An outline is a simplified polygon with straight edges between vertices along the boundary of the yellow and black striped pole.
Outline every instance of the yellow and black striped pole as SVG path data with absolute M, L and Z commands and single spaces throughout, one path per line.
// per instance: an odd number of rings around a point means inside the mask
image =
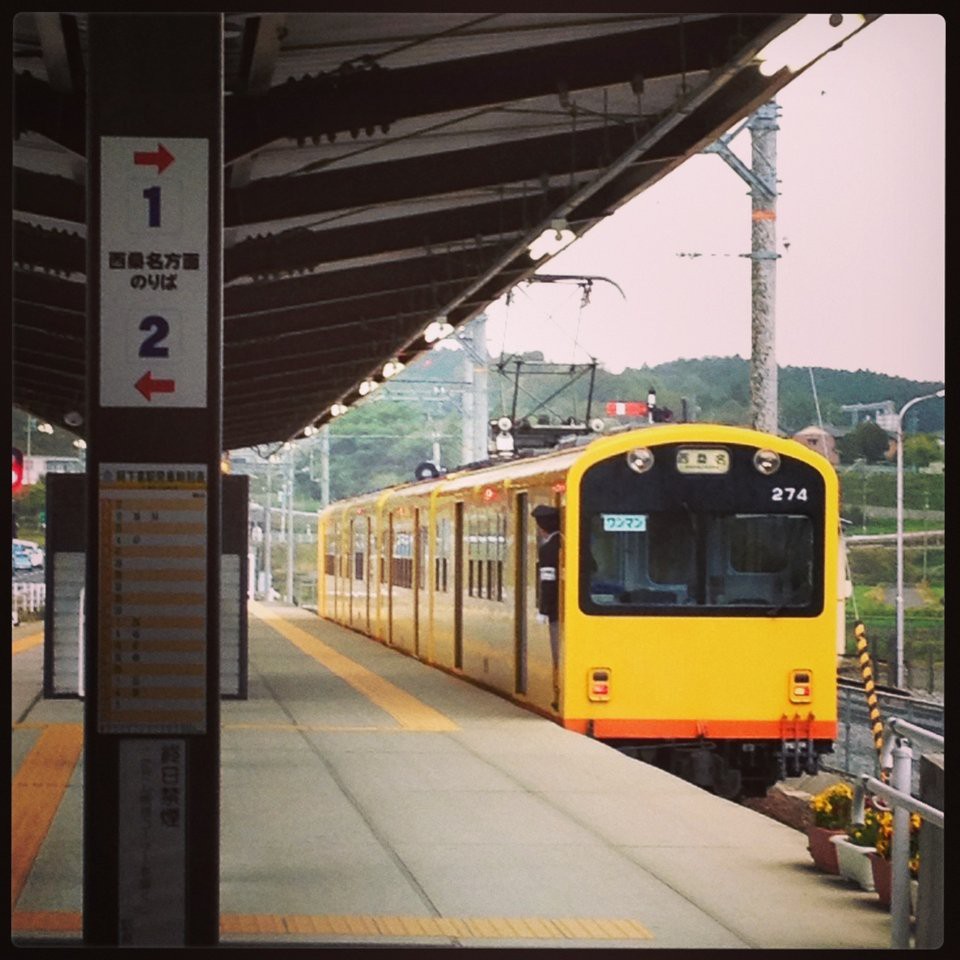
M 854 633 L 856 640 L 859 663 L 868 705 L 871 726 L 880 769 L 881 779 L 885 782 L 888 776 L 888 771 L 882 769 L 880 763 L 883 747 L 883 727 L 880 715 L 867 639 L 865 626 L 861 621 L 857 621 L 854 626 Z

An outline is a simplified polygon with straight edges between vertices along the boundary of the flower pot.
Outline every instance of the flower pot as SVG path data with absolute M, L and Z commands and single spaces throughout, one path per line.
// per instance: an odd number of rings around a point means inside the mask
M 859 845 L 854 843 L 844 834 L 830 838 L 837 851 L 839 874 L 844 878 L 852 881 L 866 891 L 874 891 L 875 887 L 872 865 L 868 856 L 873 848 Z
M 808 848 L 815 865 L 821 871 L 832 874 L 839 874 L 839 864 L 835 845 L 830 841 L 833 836 L 845 836 L 844 830 L 812 826 L 807 828 Z
M 872 850 L 868 855 L 872 868 L 874 885 L 880 901 L 883 906 L 890 907 L 892 886 L 891 877 L 891 862 Z

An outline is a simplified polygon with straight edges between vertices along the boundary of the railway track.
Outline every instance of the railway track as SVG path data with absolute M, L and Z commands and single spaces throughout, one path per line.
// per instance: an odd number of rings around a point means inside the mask
M 838 680 L 838 730 L 833 754 L 825 756 L 823 765 L 825 769 L 852 776 L 858 776 L 864 773 L 875 775 L 878 768 L 877 753 L 873 737 L 870 713 L 862 680 L 840 676 Z M 881 722 L 896 717 L 944 737 L 944 704 L 889 687 L 876 686 L 877 705 Z M 913 762 L 913 792 L 919 789 L 919 762 Z M 920 750 L 915 748 L 915 760 L 919 758 Z
M 895 688 L 877 685 L 876 690 L 881 718 L 885 721 L 888 717 L 895 716 L 944 736 L 944 707 L 943 703 L 921 697 Z M 869 728 L 869 711 L 862 683 L 859 679 L 839 677 L 838 682 L 838 708 L 840 716 L 851 723 L 861 722 Z

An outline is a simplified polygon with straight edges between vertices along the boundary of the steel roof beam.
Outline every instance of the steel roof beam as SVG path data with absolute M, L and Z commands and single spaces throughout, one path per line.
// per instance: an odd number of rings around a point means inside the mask
M 225 279 L 235 279 L 241 276 L 263 277 L 309 270 L 319 265 L 397 251 L 441 249 L 448 243 L 476 244 L 478 237 L 495 243 L 512 237 L 517 240 L 550 213 L 568 195 L 566 190 L 553 189 L 545 191 L 536 191 L 529 196 L 468 205 L 455 209 L 403 217 L 385 218 L 373 223 L 314 231 L 298 228 L 265 238 L 248 238 L 225 252 Z
M 576 132 L 575 143 L 570 134 L 526 139 L 521 142 L 434 154 L 424 157 L 292 177 L 276 177 L 254 181 L 242 188 L 232 187 L 225 194 L 225 224 L 227 228 L 270 222 L 344 209 L 344 198 L 349 198 L 350 209 L 424 197 L 424 184 L 429 184 L 431 198 L 471 189 L 497 189 L 504 183 L 514 184 L 568 174 L 580 175 L 597 170 L 633 143 L 637 134 L 634 125 L 612 124 L 606 127 Z M 13 172 L 14 207 L 18 213 L 47 217 L 81 225 L 85 223 L 85 186 L 64 177 L 15 168 Z M 663 149 L 652 149 L 643 161 L 658 164 L 663 161 Z M 463 202 L 452 196 L 451 205 Z
M 558 176 L 596 171 L 631 146 L 636 141 L 638 125 L 613 122 L 604 126 L 474 148 L 433 153 L 425 156 L 287 177 L 260 178 L 241 189 L 228 189 L 225 199 L 225 226 L 233 227 L 354 208 L 425 197 L 428 190 L 431 197 L 474 189 L 496 189 L 502 184 L 518 184 Z M 652 160 L 663 159 L 656 148 L 649 153 Z M 644 130 L 653 125 L 650 120 L 638 126 Z
M 468 109 L 557 93 L 631 82 L 634 78 L 673 75 L 717 68 L 730 57 L 731 31 L 718 26 L 718 20 L 729 21 L 729 17 L 687 21 L 678 16 L 676 23 L 526 49 L 520 57 L 515 50 L 400 69 L 381 68 L 375 61 L 366 69 L 361 67 L 286 82 L 259 96 L 235 95 L 225 102 L 225 156 L 228 163 L 280 139 L 309 139 L 387 127 L 403 118 Z M 738 16 L 731 26 L 749 36 L 774 21 L 775 15 Z

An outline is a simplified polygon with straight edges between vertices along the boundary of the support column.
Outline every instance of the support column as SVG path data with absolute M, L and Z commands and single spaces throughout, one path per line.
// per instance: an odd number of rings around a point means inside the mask
M 221 511 L 223 58 L 221 14 L 163 14 L 90 14 L 88 93 L 88 459 L 84 769 L 83 937 L 85 946 L 211 946 L 219 941 L 219 652 Z

